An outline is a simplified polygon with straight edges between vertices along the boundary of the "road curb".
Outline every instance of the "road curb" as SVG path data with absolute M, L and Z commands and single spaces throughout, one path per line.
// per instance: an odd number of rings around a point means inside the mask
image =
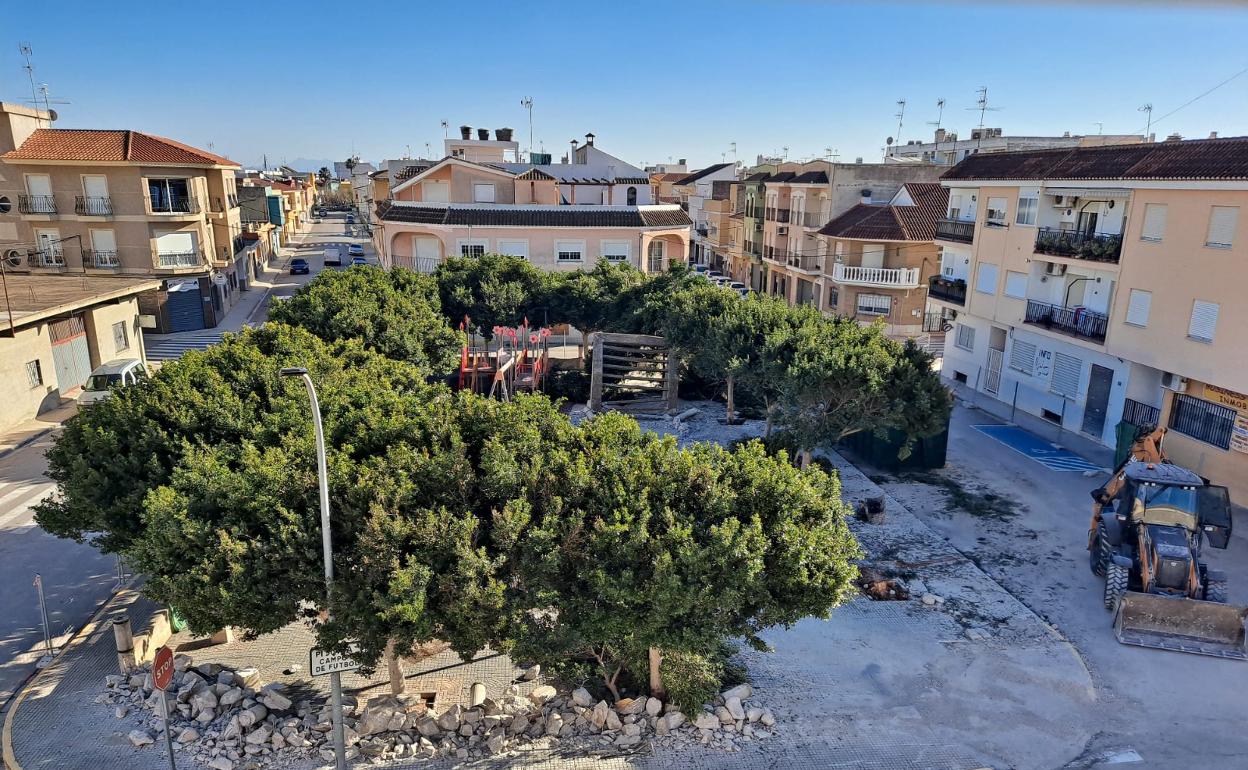
M 9 702 L 0 734 L 0 757 L 6 770 L 23 770 L 16 758 L 13 750 L 12 733 L 13 719 L 26 697 L 54 665 L 89 636 L 88 629 L 93 632 L 101 619 L 124 592 L 132 590 L 136 583 L 136 577 L 132 576 L 125 584 L 119 587 L 75 633 L 47 666 L 37 671 L 24 683 Z
M 45 436 L 63 424 L 64 423 L 52 425 L 33 434 L 12 446 L 0 451 L 0 458 L 1 460 Z

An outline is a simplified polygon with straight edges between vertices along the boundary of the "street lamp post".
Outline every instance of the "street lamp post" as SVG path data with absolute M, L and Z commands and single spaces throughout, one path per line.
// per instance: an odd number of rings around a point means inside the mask
M 324 575 L 326 591 L 326 615 L 329 619 L 332 600 L 333 564 L 332 540 L 331 536 L 326 451 L 319 402 L 315 388 L 307 369 L 300 367 L 283 367 L 280 372 L 283 377 L 301 377 L 309 396 L 315 434 L 324 567 Z M 347 770 L 342 705 L 341 676 L 337 671 L 330 674 L 333 741 L 337 770 Z

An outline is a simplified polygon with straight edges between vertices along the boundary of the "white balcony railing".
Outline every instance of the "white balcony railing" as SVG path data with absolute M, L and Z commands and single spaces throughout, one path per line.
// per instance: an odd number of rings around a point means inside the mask
M 917 288 L 920 274 L 919 268 L 881 268 L 854 266 L 849 266 L 837 263 L 834 267 L 833 280 L 839 283 L 859 285 L 898 288 Z

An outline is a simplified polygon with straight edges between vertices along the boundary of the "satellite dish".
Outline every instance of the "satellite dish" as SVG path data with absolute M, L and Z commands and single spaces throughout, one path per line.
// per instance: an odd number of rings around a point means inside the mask
M 886 144 L 891 146 L 891 145 L 894 141 L 893 136 L 892 138 L 891 136 L 886 138 Z
M 4 262 L 6 266 L 15 268 L 22 266 L 22 254 L 13 248 L 4 253 Z
M 59 115 L 55 109 L 48 109 L 50 120 L 54 122 L 58 119 Z

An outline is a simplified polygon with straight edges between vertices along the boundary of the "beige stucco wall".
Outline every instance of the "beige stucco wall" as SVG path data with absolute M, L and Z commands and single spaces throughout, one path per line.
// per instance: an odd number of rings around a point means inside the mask
M 42 411 L 56 406 L 59 402 L 59 391 L 52 359 L 50 336 L 48 326 L 41 324 L 19 329 L 15 338 L 0 338 L 0 368 L 4 373 L 4 398 L 0 398 L 0 430 L 4 430 L 32 418 Z M 33 360 L 39 360 L 43 378 L 43 385 L 31 387 L 27 381 L 26 363 Z
M 1189 437 L 1171 428 L 1167 433 L 1163 446 L 1170 460 L 1192 470 L 1216 484 L 1228 486 L 1232 501 L 1240 505 L 1248 504 L 1248 454 L 1232 449 L 1224 449 Z M 1242 417 L 1248 417 L 1248 410 L 1242 400 L 1222 398 L 1206 390 L 1206 383 L 1189 380 L 1187 394 L 1233 408 Z M 1162 406 L 1161 425 L 1168 425 L 1175 395 L 1167 391 Z
M 449 202 L 468 203 L 473 202 L 473 184 L 477 182 L 495 184 L 495 203 L 516 203 L 516 198 L 514 178 L 510 174 L 492 173 L 485 169 L 472 168 L 451 163 L 428 174 L 418 181 L 394 193 L 393 199 L 407 201 L 423 201 L 423 182 L 428 181 L 449 182 Z
M 113 304 L 96 306 L 84 314 L 84 322 L 86 327 L 91 359 L 92 369 L 108 361 L 120 358 L 135 358 L 146 362 L 142 336 L 138 321 L 139 312 L 137 299 L 129 298 Z M 122 348 L 115 343 L 112 328 L 114 323 L 122 323 L 126 325 L 128 345 Z

